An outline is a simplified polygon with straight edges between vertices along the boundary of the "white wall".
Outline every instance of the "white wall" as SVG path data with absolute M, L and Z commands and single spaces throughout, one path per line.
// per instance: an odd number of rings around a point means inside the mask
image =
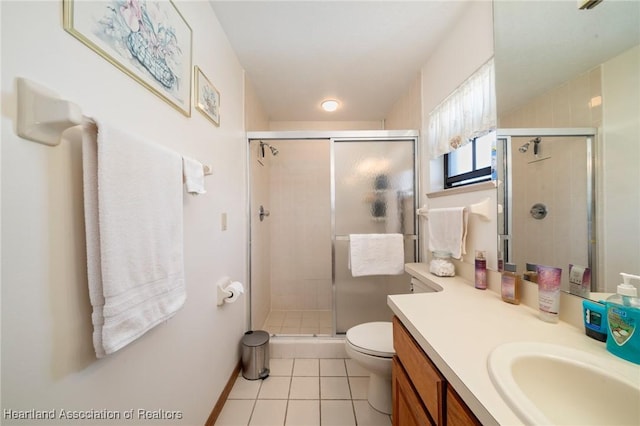
M 214 284 L 223 274 L 242 281 L 246 280 L 246 148 L 243 109 L 243 72 L 207 2 L 175 1 L 178 8 L 193 30 L 193 64 L 200 67 L 221 93 L 221 127 L 217 128 L 195 109 L 191 118 L 186 118 L 63 30 L 61 1 L 22 2 L 2 1 L 2 398 L 2 409 L 25 410 L 90 410 L 113 409 L 181 410 L 183 420 L 153 421 L 157 424 L 203 425 L 239 358 L 239 341 L 245 328 L 245 307 L 243 302 L 216 308 Z M 213 165 L 214 175 L 207 178 L 207 195 L 184 197 L 184 231 L 187 303 L 175 316 L 116 353 L 98 361 L 94 357 L 91 338 L 90 307 L 87 288 L 82 196 L 81 151 L 78 139 L 67 140 L 53 148 L 23 140 L 15 135 L 16 94 L 15 77 L 29 77 L 82 106 L 84 112 L 123 128 L 136 135 Z M 220 215 L 228 213 L 228 231 L 220 231 Z M 13 423 L 3 418 L 2 424 Z
M 421 147 L 422 157 L 421 184 L 422 192 L 419 205 L 427 204 L 431 208 L 458 206 L 464 206 L 481 201 L 489 196 L 492 209 L 491 221 L 484 222 L 473 219 L 470 224 L 467 245 L 468 256 L 463 257 L 465 262 L 473 263 L 475 249 L 488 250 L 488 267 L 496 269 L 497 259 L 496 193 L 495 189 L 461 194 L 448 195 L 428 200 L 425 193 L 442 188 L 441 158 L 432 161 L 428 161 L 426 140 L 429 113 L 443 100 L 482 65 L 493 56 L 493 31 L 492 2 L 480 1 L 469 4 L 466 12 L 450 30 L 422 69 L 422 114 Z M 421 234 L 426 239 L 425 224 L 421 221 Z M 423 249 L 422 256 L 424 261 L 427 250 Z

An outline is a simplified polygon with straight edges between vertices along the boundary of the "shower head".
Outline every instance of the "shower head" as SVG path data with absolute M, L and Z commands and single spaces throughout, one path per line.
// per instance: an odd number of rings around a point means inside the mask
M 518 150 L 522 153 L 526 153 L 528 151 L 530 143 L 534 143 L 534 154 L 537 155 L 539 150 L 538 145 L 541 141 L 540 137 L 535 137 L 537 138 L 532 139 L 521 146 L 520 146 Z
M 261 141 L 260 142 L 261 155 L 264 159 L 265 153 L 265 146 L 269 148 L 270 151 L 273 156 L 277 156 L 279 152 L 278 149 L 265 142 Z

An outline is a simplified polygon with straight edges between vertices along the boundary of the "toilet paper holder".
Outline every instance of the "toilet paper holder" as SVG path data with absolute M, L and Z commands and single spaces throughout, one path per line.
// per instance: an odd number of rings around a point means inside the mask
M 217 283 L 216 287 L 217 297 L 217 306 L 221 306 L 225 303 L 232 303 L 236 301 L 243 292 L 244 294 L 244 288 L 240 282 L 232 282 L 231 278 L 225 276 L 220 279 Z

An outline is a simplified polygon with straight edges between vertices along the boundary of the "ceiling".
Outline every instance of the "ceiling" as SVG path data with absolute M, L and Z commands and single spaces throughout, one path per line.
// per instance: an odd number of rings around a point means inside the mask
M 384 119 L 394 104 L 416 78 L 420 70 L 448 28 L 463 13 L 466 2 L 458 1 L 211 1 L 212 6 L 231 44 L 271 121 L 371 121 Z M 342 104 L 337 111 L 328 114 L 320 109 L 320 102 L 329 98 L 337 99 Z
M 447 31 L 464 12 L 469 2 L 455 0 L 369 1 L 326 0 L 322 1 L 227 1 L 209 0 L 227 36 L 271 121 L 371 121 L 384 119 L 398 98 L 405 93 Z M 532 1 L 494 1 L 497 104 L 499 111 L 509 110 L 525 100 L 605 61 L 640 42 L 640 1 L 604 1 L 592 10 L 578 10 L 575 0 Z M 338 99 L 342 105 L 336 112 L 326 113 L 319 108 L 321 101 L 329 98 Z

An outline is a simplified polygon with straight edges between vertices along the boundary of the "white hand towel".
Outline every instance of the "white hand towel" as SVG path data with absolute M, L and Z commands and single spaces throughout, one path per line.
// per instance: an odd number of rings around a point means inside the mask
M 83 168 L 89 292 L 93 308 L 94 348 L 98 357 L 115 352 L 174 314 L 185 302 L 183 251 L 182 165 L 181 156 L 158 145 L 147 143 L 103 123 L 96 124 L 88 119 L 83 124 Z
M 460 259 L 462 255 L 466 254 L 466 249 L 467 219 L 468 215 L 464 207 L 453 208 L 429 209 L 428 216 L 429 251 L 446 251 L 450 252 L 453 258 Z
M 352 275 L 354 277 L 370 275 L 398 275 L 404 273 L 404 242 L 403 235 L 399 234 L 350 234 L 349 259 L 349 263 Z
M 204 172 L 203 165 L 199 162 L 193 159 L 184 156 L 182 157 L 183 165 L 183 176 L 187 191 L 188 192 L 194 195 L 207 193 L 204 187 Z

